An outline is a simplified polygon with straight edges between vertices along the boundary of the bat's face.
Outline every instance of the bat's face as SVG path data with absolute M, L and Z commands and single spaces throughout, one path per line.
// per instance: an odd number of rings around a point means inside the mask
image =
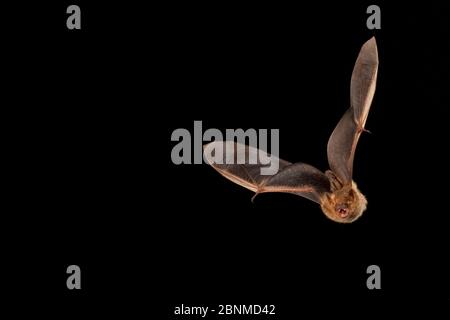
M 351 223 L 360 217 L 366 208 L 367 201 L 362 193 L 357 188 L 355 183 L 353 181 L 352 185 L 345 186 L 338 190 L 332 193 L 327 193 L 322 200 L 321 208 L 327 217 L 336 222 L 345 223 Z

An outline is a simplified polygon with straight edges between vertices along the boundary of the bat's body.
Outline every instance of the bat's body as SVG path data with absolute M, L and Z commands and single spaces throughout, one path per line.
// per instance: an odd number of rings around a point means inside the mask
M 330 188 L 331 192 L 327 192 L 322 195 L 320 203 L 323 212 L 331 219 L 340 222 L 350 222 L 355 220 L 366 210 L 367 201 L 364 195 L 359 190 L 355 182 L 353 180 L 351 183 L 344 185 L 339 180 L 332 171 L 329 170 L 324 173 L 330 180 Z
M 371 38 L 362 47 L 354 67 L 351 80 L 351 105 L 339 122 L 330 137 L 327 148 L 328 160 L 331 169 L 324 173 L 312 166 L 302 163 L 290 163 L 278 158 L 280 171 L 272 176 L 265 176 L 260 174 L 260 168 L 268 163 L 260 164 L 262 150 L 228 141 L 215 141 L 205 146 L 204 153 L 206 159 L 217 171 L 230 180 L 258 194 L 268 192 L 284 192 L 291 193 L 305 197 L 320 204 L 323 211 L 327 217 L 337 222 L 354 222 L 366 209 L 367 201 L 352 179 L 353 160 L 356 147 L 360 134 L 365 131 L 364 127 L 375 90 L 378 66 L 378 56 L 375 38 Z M 212 155 L 220 149 L 226 160 L 233 156 L 235 161 L 220 161 L 221 164 L 217 163 Z M 251 163 L 247 160 L 256 154 L 260 156 L 257 163 Z M 244 152 L 238 152 L 239 147 Z M 244 155 L 245 159 L 238 159 Z M 264 159 L 268 159 L 266 153 Z

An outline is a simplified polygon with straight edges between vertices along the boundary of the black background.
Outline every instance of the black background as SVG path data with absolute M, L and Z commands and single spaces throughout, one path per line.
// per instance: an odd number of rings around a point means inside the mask
M 161 315 L 156 318 L 169 318 L 176 304 L 275 304 L 283 319 L 302 314 L 306 308 L 317 305 L 316 313 L 326 312 L 329 304 L 346 313 L 358 302 L 374 310 L 386 305 L 409 306 L 428 302 L 449 304 L 448 257 L 447 161 L 449 62 L 449 23 L 444 6 L 427 2 L 420 5 L 395 5 L 381 3 L 382 29 L 374 32 L 366 29 L 367 3 L 352 4 L 226 4 L 169 4 L 164 6 L 76 1 L 82 9 L 82 30 L 67 30 L 65 11 L 70 2 L 16 7 L 6 63 L 13 71 L 7 74 L 5 135 L 8 182 L 5 198 L 12 203 L 5 211 L 5 246 L 12 258 L 4 261 L 13 273 L 7 277 L 17 291 L 11 297 L 31 296 L 37 307 L 60 316 L 111 313 Z M 252 193 L 227 181 L 206 165 L 174 165 L 170 160 L 172 131 L 180 127 L 193 131 L 193 120 L 203 120 L 203 129 L 280 128 L 280 157 L 293 162 L 302 161 L 326 171 L 326 143 L 331 132 L 348 105 L 351 72 L 360 46 L 374 34 L 377 39 L 380 64 L 376 94 L 366 127 L 373 133 L 361 136 L 355 159 L 354 179 L 369 201 L 367 212 L 356 222 L 345 226 L 328 220 L 314 202 L 287 194 L 264 194 L 251 203 Z M 78 264 L 82 271 L 82 291 L 68 291 L 65 285 L 67 265 Z M 373 263 L 381 267 L 382 291 L 366 289 L 366 268 Z

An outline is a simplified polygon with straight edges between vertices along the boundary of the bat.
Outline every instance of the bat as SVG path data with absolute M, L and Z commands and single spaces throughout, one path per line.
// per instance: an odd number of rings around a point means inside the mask
M 214 141 L 204 146 L 204 157 L 206 162 L 226 178 L 239 185 L 255 192 L 255 196 L 262 193 L 273 192 L 282 192 L 289 193 L 304 197 L 320 204 L 322 210 L 329 219 L 341 223 L 350 223 L 359 218 L 366 209 L 367 201 L 365 197 L 359 190 L 356 184 L 352 179 L 353 163 L 355 151 L 361 133 L 368 130 L 364 128 L 375 91 L 378 68 L 378 55 L 376 42 L 374 36 L 362 46 L 357 59 L 351 76 L 350 93 L 350 106 L 340 120 L 329 138 L 327 149 L 327 154 L 330 170 L 323 172 L 313 166 L 303 163 L 291 163 L 272 156 L 271 161 L 279 161 L 279 171 L 273 175 L 261 175 L 260 169 L 264 164 L 260 161 L 262 153 L 266 160 L 269 155 L 262 150 L 232 141 Z M 213 161 L 217 158 L 211 156 L 218 150 L 222 150 L 224 159 L 233 161 Z M 251 163 L 247 160 L 259 154 L 260 158 Z M 237 159 L 238 155 L 244 155 L 245 159 Z M 242 153 L 237 152 L 240 147 Z

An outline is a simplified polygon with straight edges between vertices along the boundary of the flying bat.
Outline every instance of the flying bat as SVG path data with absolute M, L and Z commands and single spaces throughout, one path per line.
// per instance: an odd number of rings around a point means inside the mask
M 334 221 L 342 223 L 350 223 L 359 218 L 366 209 L 367 203 L 365 196 L 361 193 L 352 179 L 353 163 L 355 151 L 359 138 L 364 129 L 368 114 L 375 91 L 378 67 L 378 55 L 376 42 L 374 36 L 362 46 L 356 61 L 351 78 L 350 93 L 350 106 L 340 120 L 329 138 L 327 149 L 327 153 L 330 170 L 323 172 L 312 166 L 304 163 L 292 163 L 273 157 L 270 161 L 279 161 L 279 171 L 273 175 L 262 175 L 260 171 L 263 164 L 256 155 L 263 155 L 267 160 L 268 154 L 259 149 L 231 141 L 214 141 L 204 146 L 204 157 L 209 164 L 222 175 L 228 179 L 258 194 L 269 192 L 284 192 L 301 196 L 320 204 L 322 210 L 327 217 Z M 228 161 L 218 161 L 211 155 L 218 150 L 223 151 L 223 159 Z M 255 162 L 243 162 L 236 158 L 244 153 L 245 159 L 257 157 Z M 238 149 L 244 152 L 239 153 Z

